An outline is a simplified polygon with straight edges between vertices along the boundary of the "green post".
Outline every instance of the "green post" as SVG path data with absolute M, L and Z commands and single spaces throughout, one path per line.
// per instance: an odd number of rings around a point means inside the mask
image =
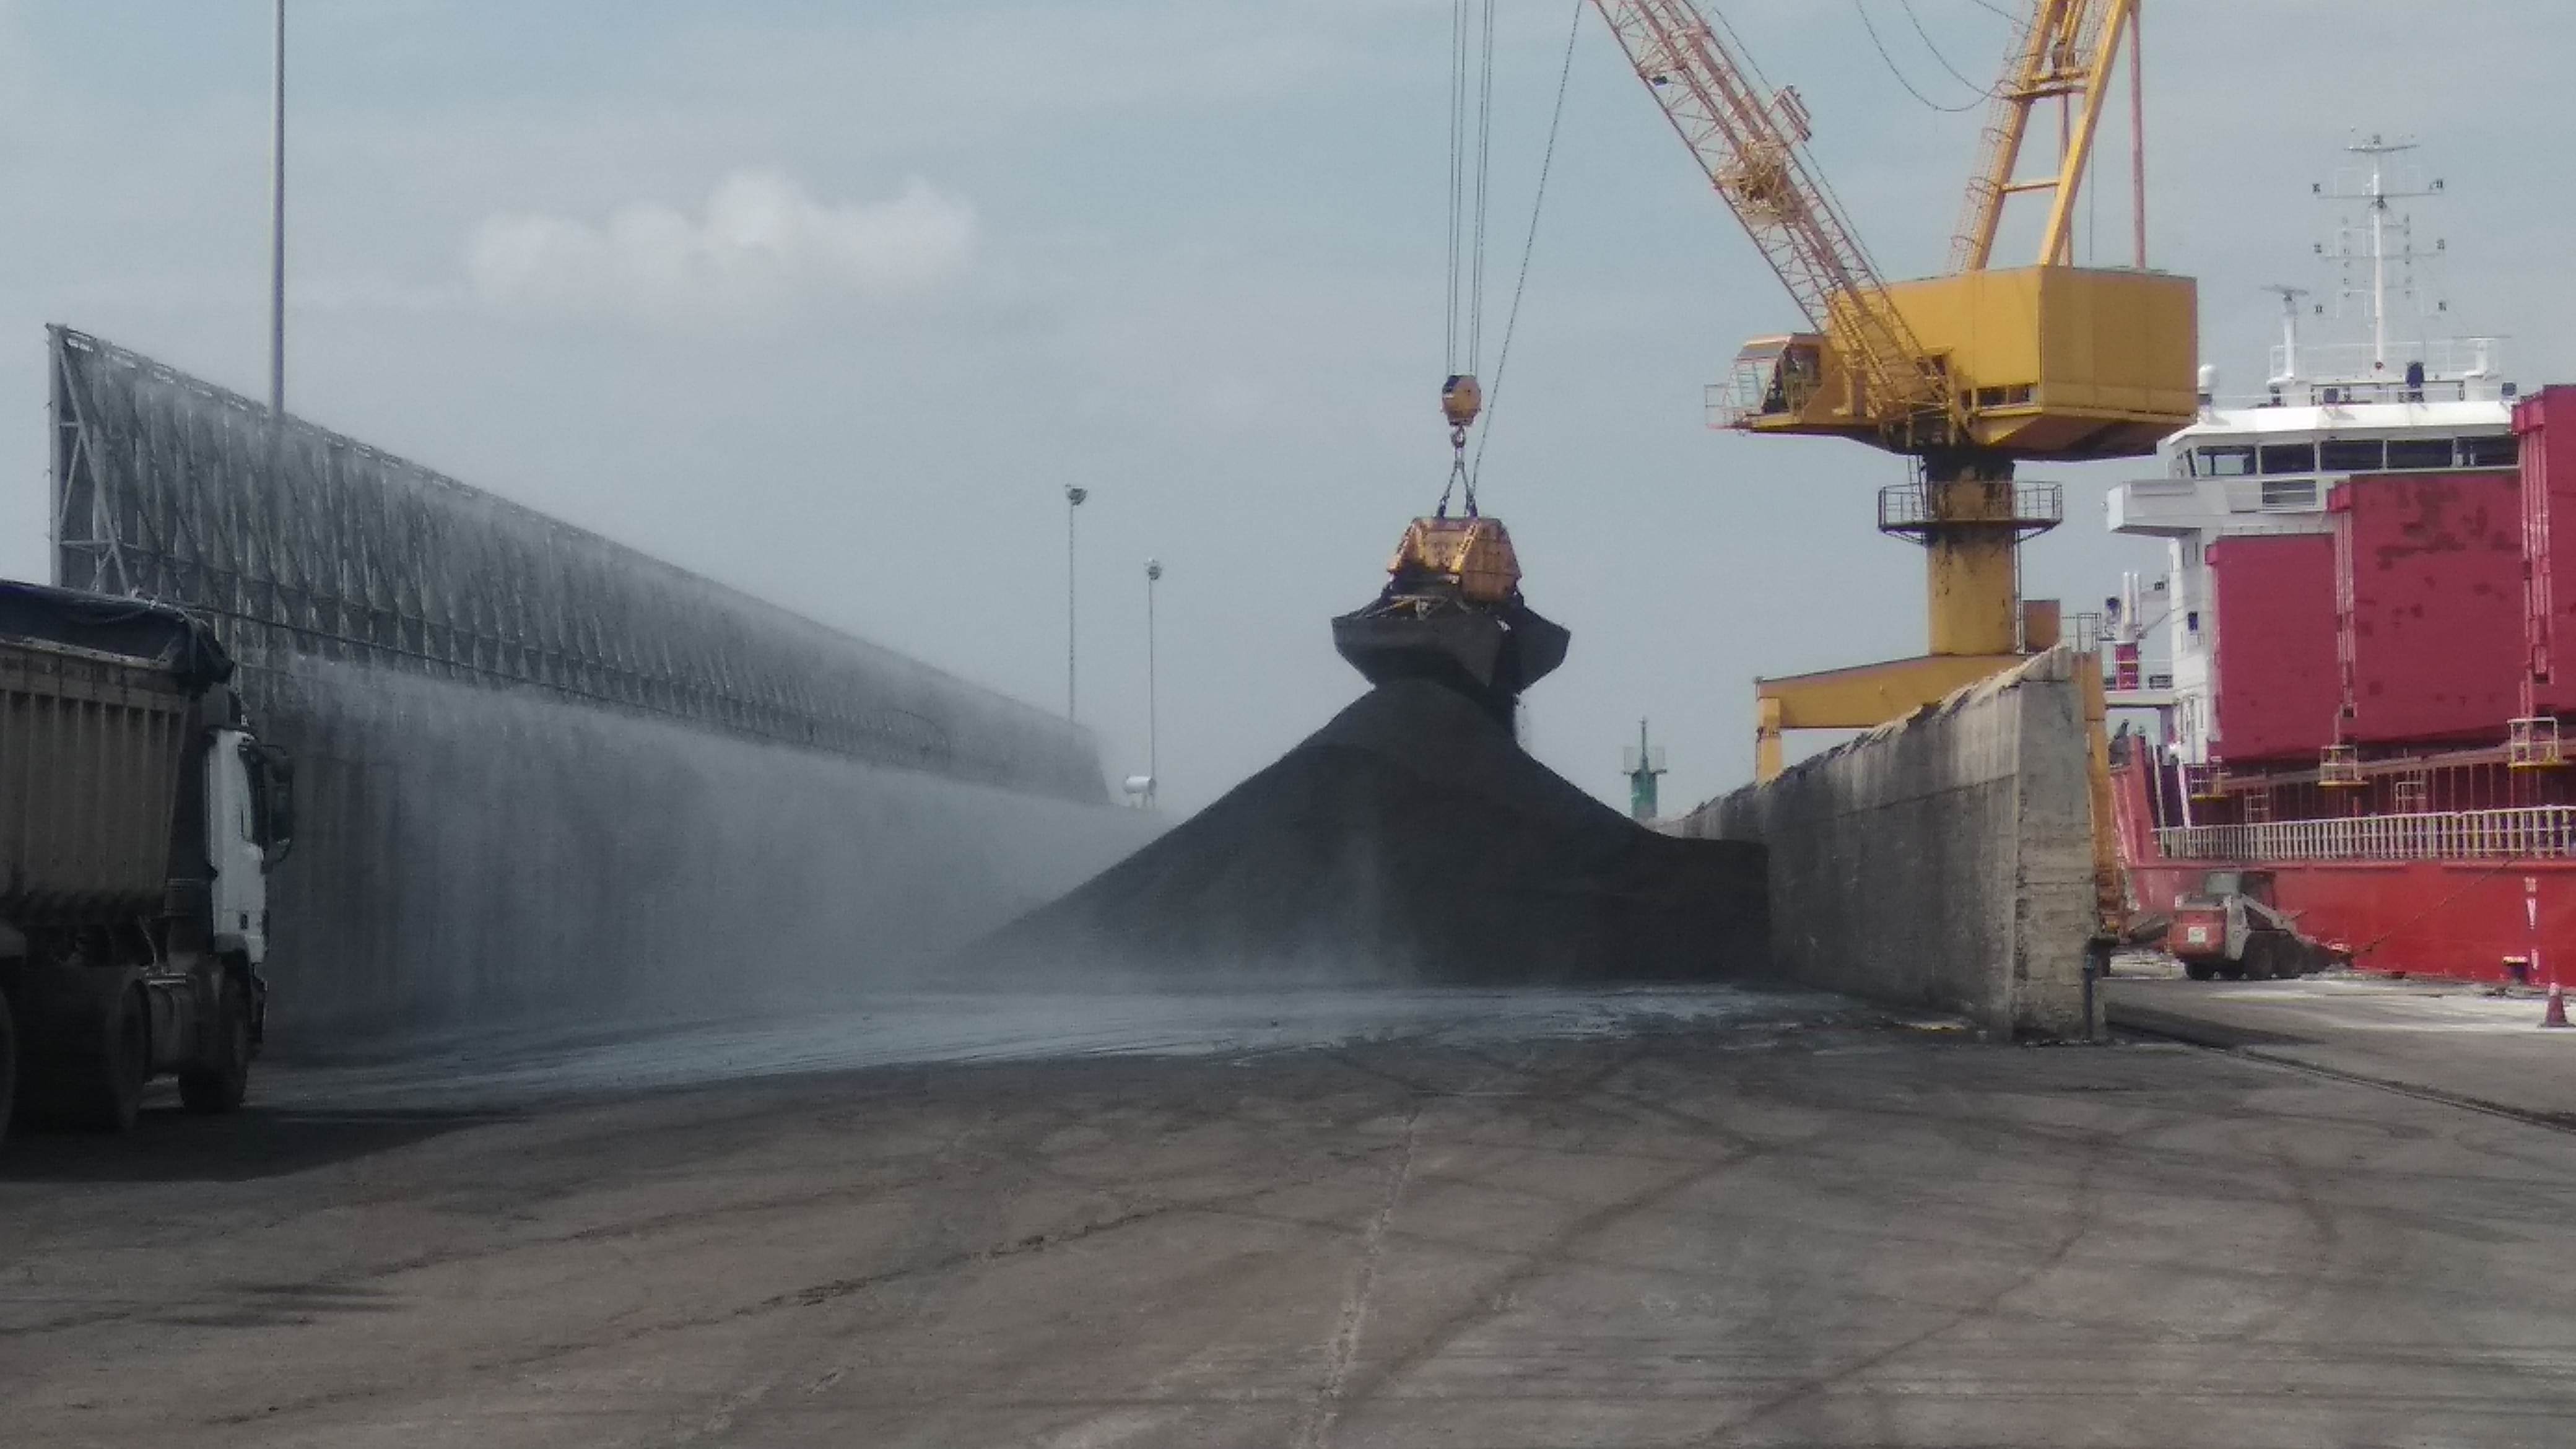
M 1641 718 L 1638 745 L 1632 750 L 1623 750 L 1623 768 L 1631 784 L 1631 817 L 1640 822 L 1652 820 L 1658 815 L 1657 777 L 1666 772 L 1662 752 L 1650 746 L 1647 733 L 1647 722 Z

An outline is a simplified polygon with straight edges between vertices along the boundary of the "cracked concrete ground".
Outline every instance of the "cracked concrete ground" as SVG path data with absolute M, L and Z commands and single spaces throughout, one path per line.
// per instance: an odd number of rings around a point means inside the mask
M 1388 1041 L 1233 1055 L 900 1065 L 511 1107 L 338 1110 L 298 1098 L 222 1123 L 153 1116 L 138 1142 L 30 1138 L 0 1157 L 0 1421 L 8 1444 L 517 1445 L 2496 1445 L 2559 1442 L 2576 1418 L 2576 1138 L 2539 1126 L 2180 1046 L 2012 1049 L 1890 1027 L 1702 1023 L 1570 1040 Z

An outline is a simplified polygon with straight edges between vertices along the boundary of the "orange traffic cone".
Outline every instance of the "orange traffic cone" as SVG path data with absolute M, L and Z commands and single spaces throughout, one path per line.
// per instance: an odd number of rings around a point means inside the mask
M 2546 1028 L 2567 1028 L 2571 1026 L 2568 1014 L 2563 988 L 2553 982 L 2548 994 L 2542 1026 Z

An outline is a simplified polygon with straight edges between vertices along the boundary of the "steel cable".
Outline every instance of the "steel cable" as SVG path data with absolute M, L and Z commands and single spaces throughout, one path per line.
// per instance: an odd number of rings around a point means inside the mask
M 1926 107 L 1939 112 L 1956 114 L 1975 108 L 1987 97 L 1981 88 L 1980 99 L 1954 106 L 1945 105 L 1931 99 L 1910 80 L 1897 65 L 1882 40 L 1863 0 L 1853 0 L 1853 6 L 1871 43 L 1889 72 L 1906 92 Z
M 1492 436 L 1493 412 L 1499 400 L 1527 282 L 1569 86 L 1571 67 L 1585 9 L 1593 0 L 1575 0 L 1571 19 L 1522 255 L 1499 349 L 1492 387 L 1486 395 L 1485 425 L 1468 478 L 1470 490 L 1481 471 L 1482 458 Z
M 1912 0 L 1899 0 L 1912 26 L 1936 62 L 1958 82 L 1989 99 L 1998 99 L 2001 95 L 1996 88 L 1981 84 L 1966 76 L 1950 63 L 1929 34 Z

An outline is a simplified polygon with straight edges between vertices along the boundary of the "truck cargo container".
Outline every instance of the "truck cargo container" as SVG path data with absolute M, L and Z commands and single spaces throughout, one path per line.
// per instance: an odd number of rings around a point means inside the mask
M 2444 474 L 2356 476 L 2334 487 L 2327 506 L 2335 521 L 2336 580 L 2346 740 L 2358 744 L 2493 739 L 2519 707 L 2525 609 L 2521 585 L 2523 518 L 2516 473 L 2456 471 Z
M 291 775 L 283 754 L 255 738 L 229 683 L 234 667 L 204 622 L 168 605 L 0 581 L 0 1127 L 17 1115 L 111 1131 L 131 1126 L 149 1078 L 175 1072 L 184 1104 L 202 1112 L 238 1107 L 264 1034 L 268 872 L 291 840 Z

